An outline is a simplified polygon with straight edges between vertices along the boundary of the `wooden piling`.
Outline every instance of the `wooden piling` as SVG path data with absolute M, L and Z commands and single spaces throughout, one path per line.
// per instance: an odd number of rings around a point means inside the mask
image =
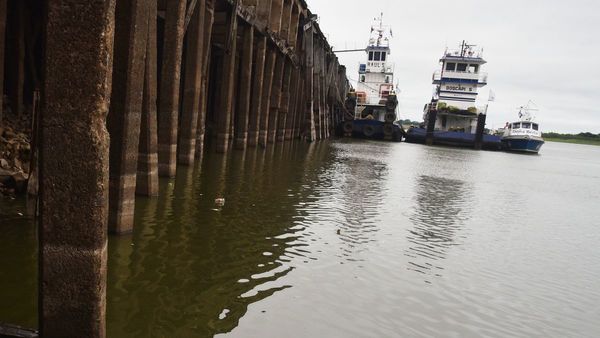
M 254 49 L 254 27 L 250 25 L 243 27 L 243 47 L 240 63 L 241 70 L 240 79 L 240 89 L 238 93 L 238 97 L 236 113 L 236 124 L 235 147 L 244 150 L 247 146 L 249 119 L 251 99 L 252 81 L 252 69 Z
M 186 10 L 186 0 L 170 0 L 166 2 L 166 16 L 165 20 L 161 76 L 160 83 L 160 93 L 158 117 L 159 121 L 158 138 L 159 172 L 159 176 L 170 177 L 174 177 L 176 173 L 178 120 L 179 110 L 179 102 L 181 75 L 181 68 L 185 18 Z
M 126 2 L 118 1 L 116 6 L 115 19 L 115 26 L 113 80 L 110 109 L 107 119 L 107 124 L 110 135 L 110 179 L 109 202 L 109 230 L 113 233 L 124 233 L 132 231 L 135 202 L 136 179 L 142 104 L 146 49 L 146 44 L 148 33 L 147 0 L 132 0 Z
M 106 336 L 105 322 L 106 300 L 108 188 L 109 184 L 109 137 L 106 127 L 106 121 L 111 93 L 111 81 L 115 0 L 104 0 L 77 2 L 69 0 L 54 0 L 46 3 L 45 56 L 45 70 L 41 119 L 43 141 L 41 145 L 40 210 L 39 232 L 40 240 L 39 326 L 40 336 L 50 338 L 90 337 L 101 338 Z

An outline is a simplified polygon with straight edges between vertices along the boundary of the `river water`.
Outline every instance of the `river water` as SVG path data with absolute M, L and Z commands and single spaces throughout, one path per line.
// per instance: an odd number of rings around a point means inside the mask
M 373 337 L 600 337 L 600 147 L 547 143 L 538 156 L 378 142 L 335 141 L 307 145 L 303 143 L 285 144 L 225 156 L 208 153 L 201 168 L 179 168 L 176 180 L 161 180 L 161 196 L 156 199 L 137 199 L 135 233 L 109 239 L 108 337 Z M 0 205 L 0 322 L 36 326 L 36 232 L 31 220 L 16 214 L 23 211 L 24 202 L 1 200 Z M 216 197 L 226 198 L 224 207 L 215 206 Z

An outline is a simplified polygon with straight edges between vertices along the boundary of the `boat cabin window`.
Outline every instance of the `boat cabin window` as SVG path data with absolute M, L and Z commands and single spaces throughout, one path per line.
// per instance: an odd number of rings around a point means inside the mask
M 525 129 L 530 129 L 531 127 L 531 123 L 522 123 L 522 128 Z
M 374 52 L 374 61 L 381 61 L 381 52 Z
M 459 72 L 465 72 L 467 69 L 467 64 L 462 63 L 458 63 L 457 65 L 457 69 L 455 69 Z
M 374 57 L 374 52 L 370 51 L 369 54 L 368 60 L 371 61 L 373 61 Z
M 519 129 L 520 127 L 520 123 L 513 123 L 512 126 L 513 129 Z
M 469 65 L 468 72 L 471 73 L 477 73 L 478 71 L 479 66 L 477 65 Z
M 381 61 L 386 61 L 386 54 L 387 54 L 386 52 L 382 52 L 381 55 Z
M 385 79 L 385 83 L 390 83 L 390 76 L 386 76 Z
M 533 129 L 537 131 L 538 129 L 539 131 L 539 128 L 538 124 L 534 123 L 532 125 Z
M 456 63 L 447 63 L 446 66 L 446 70 L 449 71 L 455 71 Z
M 360 80 L 360 82 L 365 82 L 365 75 L 361 75 Z

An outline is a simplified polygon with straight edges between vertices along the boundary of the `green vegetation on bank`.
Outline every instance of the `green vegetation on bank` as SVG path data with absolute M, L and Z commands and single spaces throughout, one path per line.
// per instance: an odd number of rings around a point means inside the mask
M 543 136 L 546 141 L 570 143 L 581 144 L 596 145 L 600 146 L 600 134 L 595 134 L 588 132 L 581 133 L 577 134 L 563 134 L 552 132 L 544 133 L 543 132 Z

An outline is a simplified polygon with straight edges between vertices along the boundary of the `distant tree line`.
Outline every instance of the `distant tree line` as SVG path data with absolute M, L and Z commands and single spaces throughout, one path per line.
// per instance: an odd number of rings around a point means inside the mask
M 403 125 L 420 126 L 418 125 L 422 122 L 413 121 L 409 119 L 406 119 L 398 121 Z
M 595 134 L 588 132 L 584 132 L 577 134 L 564 134 L 553 132 L 546 132 L 548 133 L 543 133 L 543 137 L 547 138 L 567 140 L 595 140 L 600 141 L 600 132 L 599 134 Z

